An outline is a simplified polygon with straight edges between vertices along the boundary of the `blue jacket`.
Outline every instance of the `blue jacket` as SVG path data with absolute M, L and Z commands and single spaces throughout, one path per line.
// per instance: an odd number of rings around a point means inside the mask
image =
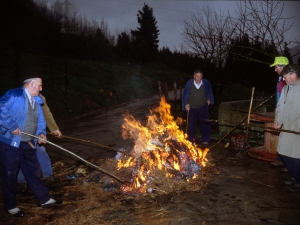
M 185 111 L 186 111 L 185 108 L 186 105 L 190 95 L 191 85 L 193 85 L 194 79 L 190 79 L 186 84 L 186 85 L 183 91 L 182 102 L 182 110 Z M 206 98 L 206 99 L 210 100 L 210 104 L 213 105 L 214 103 L 214 98 L 212 90 L 211 85 L 208 80 L 204 79 L 202 79 L 202 83 L 203 85 Z
M 21 135 L 13 135 L 12 132 L 18 128 L 22 131 L 24 130 L 25 121 L 27 113 L 28 108 L 28 104 L 26 100 L 26 93 L 23 86 L 20 88 L 12 89 L 6 92 L 0 99 L 0 141 L 8 144 L 15 147 L 19 147 L 21 139 Z M 45 121 L 42 109 L 43 100 L 38 96 L 34 96 L 35 100 L 38 106 L 38 123 L 36 132 L 35 136 L 42 134 L 46 135 L 46 121 Z M 37 141 L 35 138 L 35 143 Z

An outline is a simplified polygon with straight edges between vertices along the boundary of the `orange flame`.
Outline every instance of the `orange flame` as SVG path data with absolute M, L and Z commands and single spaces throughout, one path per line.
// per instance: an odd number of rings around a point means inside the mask
M 129 138 L 134 141 L 135 145 L 132 151 L 133 158 L 131 157 L 126 160 L 118 160 L 118 169 L 125 167 L 134 167 L 138 170 L 132 182 L 130 189 L 142 188 L 141 192 L 146 192 L 147 176 L 150 171 L 157 168 L 158 169 L 166 172 L 166 176 L 175 176 L 170 173 L 170 170 L 181 171 L 178 155 L 183 154 L 187 154 L 192 159 L 200 165 L 205 166 L 206 158 L 205 158 L 210 148 L 201 149 L 194 145 L 186 139 L 185 133 L 181 130 L 179 128 L 171 113 L 171 106 L 166 101 L 164 97 L 161 99 L 159 107 L 150 110 L 150 117 L 149 115 L 145 126 L 144 126 L 132 116 L 129 113 L 123 114 L 124 118 L 124 122 L 122 126 L 122 137 L 125 139 Z M 183 147 L 187 148 L 186 153 L 179 150 Z M 192 179 L 197 177 L 197 174 L 194 174 Z M 182 122 L 182 119 L 177 119 L 177 121 Z M 138 169 L 136 165 L 142 165 Z M 172 141 L 176 141 L 176 145 Z

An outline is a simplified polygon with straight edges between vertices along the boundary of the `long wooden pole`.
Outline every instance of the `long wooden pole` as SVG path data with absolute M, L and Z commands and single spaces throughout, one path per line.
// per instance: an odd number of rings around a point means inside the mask
M 254 95 L 255 87 L 253 87 L 252 90 L 251 99 L 249 108 L 247 121 L 246 130 L 246 142 L 248 148 L 249 145 L 248 144 L 249 128 L 250 120 L 250 116 L 252 108 L 252 106 Z
M 254 93 L 255 88 L 253 86 L 252 91 L 251 98 L 250 103 L 250 104 L 248 112 L 248 116 L 246 126 L 246 140 L 245 138 L 246 145 L 245 149 L 242 149 L 237 155 L 237 157 L 242 157 L 242 154 L 245 154 L 248 150 L 248 148 L 251 148 L 248 141 L 249 131 L 250 117 L 252 106 L 253 99 Z
M 265 131 L 271 131 L 269 130 L 276 132 L 285 132 L 289 133 L 298 134 L 300 135 L 300 132 L 289 130 L 281 129 L 277 129 L 270 127 L 266 127 Z
M 105 145 L 103 145 L 99 143 L 94 142 L 87 140 L 77 138 L 63 135 L 60 137 L 73 140 L 78 141 L 79 141 L 95 145 L 100 147 L 103 148 L 107 149 L 112 151 L 119 152 L 125 155 L 131 155 L 129 154 L 128 154 L 124 151 L 118 150 Z M 48 134 L 55 136 L 56 136 L 55 134 L 51 133 L 48 132 Z
M 186 127 L 186 134 L 188 134 L 188 122 L 189 114 L 189 110 L 187 113 Z
M 29 136 L 45 141 L 45 142 L 50 144 L 70 154 L 84 162 L 88 165 L 102 172 L 111 177 L 124 184 L 126 183 L 119 178 L 105 170 L 89 162 L 72 152 L 62 147 L 51 142 L 40 137 L 35 136 L 25 132 L 20 132 L 23 134 Z

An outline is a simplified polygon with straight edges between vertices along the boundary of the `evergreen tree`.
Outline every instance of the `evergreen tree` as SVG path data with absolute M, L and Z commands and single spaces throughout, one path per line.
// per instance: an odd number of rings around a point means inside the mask
M 145 3 L 142 9 L 143 10 L 139 10 L 137 16 L 138 22 L 140 26 L 135 30 L 131 30 L 131 33 L 133 37 L 133 46 L 135 51 L 135 55 L 136 59 L 140 59 L 143 61 L 148 61 L 156 58 L 156 57 L 158 50 L 158 44 L 159 40 L 158 39 L 159 31 L 157 26 L 157 22 L 154 16 L 153 15 L 153 9 L 151 8 L 146 4 Z
M 128 56 L 130 55 L 131 43 L 131 39 L 129 35 L 125 32 L 122 32 L 122 33 L 118 35 L 117 42 L 117 50 L 119 54 L 124 56 Z
M 97 28 L 96 33 L 94 39 L 94 43 L 95 47 L 94 50 L 93 50 L 96 57 L 96 58 L 100 58 L 105 56 L 106 54 L 107 56 L 109 46 L 109 42 L 107 38 L 104 34 L 102 30 L 99 28 Z

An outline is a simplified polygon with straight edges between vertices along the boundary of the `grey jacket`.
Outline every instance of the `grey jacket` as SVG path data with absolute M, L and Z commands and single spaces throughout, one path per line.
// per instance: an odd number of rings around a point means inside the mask
M 290 88 L 286 85 L 282 90 L 282 92 L 276 107 L 274 123 L 281 125 L 281 129 L 290 130 L 300 132 L 300 81 L 299 81 Z M 300 158 L 300 135 L 286 132 L 281 132 L 279 136 L 278 149 L 277 148 L 278 153 L 287 156 L 294 158 Z

